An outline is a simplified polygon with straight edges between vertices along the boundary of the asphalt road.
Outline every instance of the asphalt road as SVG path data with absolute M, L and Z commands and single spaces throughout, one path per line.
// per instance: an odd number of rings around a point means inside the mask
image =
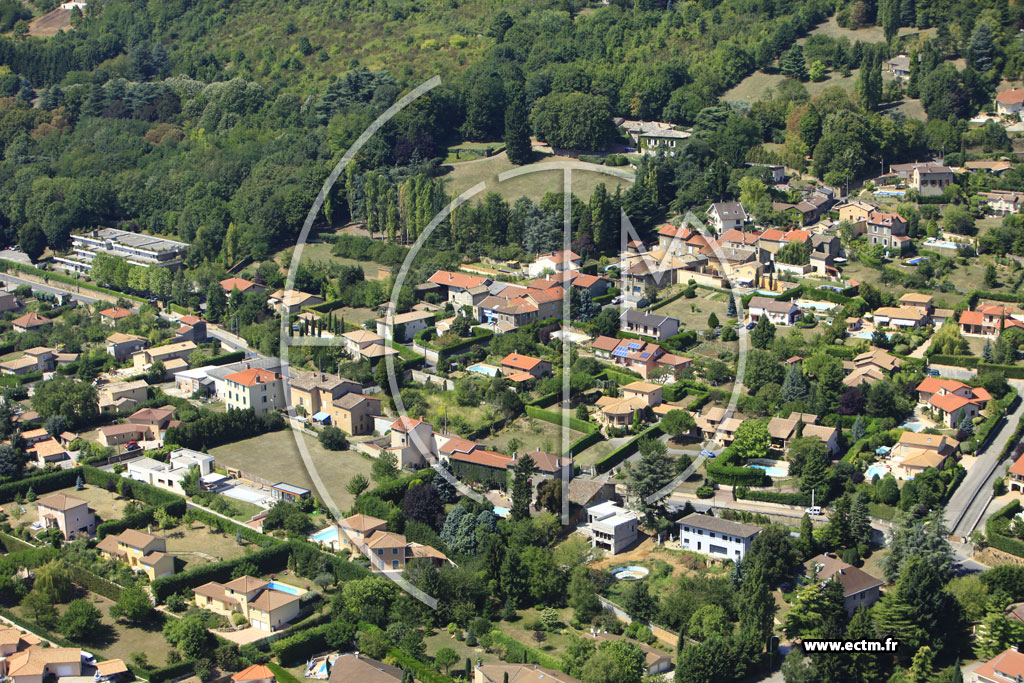
M 1000 464 L 998 461 L 1024 412 L 1024 400 L 1021 400 L 999 427 L 999 431 L 990 441 L 988 445 L 977 457 L 976 461 L 954 493 L 946 507 L 944 521 L 952 536 L 966 538 L 979 525 L 992 497 L 992 485 L 996 478 L 1003 476 L 1011 461 L 1009 458 Z M 1012 381 L 1013 385 L 1020 391 L 1024 391 L 1024 382 Z
M 0 281 L 8 284 L 19 285 L 30 285 L 34 290 L 54 294 L 58 294 L 71 293 L 73 299 L 84 304 L 90 304 L 101 299 L 86 293 L 88 290 L 78 292 L 72 291 L 69 286 L 67 289 L 47 284 L 43 284 L 30 280 L 4 273 L 0 274 Z

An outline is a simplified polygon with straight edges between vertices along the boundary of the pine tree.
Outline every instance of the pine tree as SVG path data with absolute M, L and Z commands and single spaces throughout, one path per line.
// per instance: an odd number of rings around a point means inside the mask
M 809 515 L 804 514 L 801 520 L 799 546 L 804 560 L 810 559 L 816 554 L 817 546 L 813 531 L 813 524 Z
M 958 431 L 966 438 L 974 435 L 974 425 L 970 417 L 964 411 L 958 425 Z
M 993 67 L 994 51 L 992 30 L 986 22 L 979 22 L 974 29 L 968 50 L 968 64 L 982 74 L 988 71 Z
M 531 156 L 531 148 L 529 115 L 525 94 L 518 84 L 512 87 L 508 94 L 509 105 L 505 114 L 505 138 L 506 152 L 509 160 L 512 164 L 521 165 L 529 163 Z
M 767 315 L 762 315 L 758 320 L 750 335 L 752 344 L 755 348 L 762 349 L 767 349 L 775 339 L 775 327 L 768 319 Z
M 994 361 L 993 348 L 990 339 L 986 339 L 983 347 L 982 354 L 983 358 L 986 363 L 993 363 Z
M 869 51 L 863 57 L 858 75 L 857 90 L 862 106 L 869 111 L 875 111 L 882 97 L 880 63 L 874 51 Z
M 708 318 L 707 324 L 709 329 L 715 329 L 720 326 L 719 320 L 717 316 L 714 312 L 711 312 Z
M 885 679 L 883 675 L 884 660 L 875 653 L 862 652 L 849 654 L 847 658 L 847 680 L 865 683 L 882 683 Z M 845 634 L 845 639 L 852 641 L 869 640 L 876 638 L 874 625 L 871 620 L 870 611 L 865 608 L 860 608 L 854 614 L 850 621 Z
M 613 252 L 618 248 L 616 242 L 619 236 L 618 221 L 618 211 L 614 202 L 608 194 L 604 183 L 599 183 L 595 188 L 590 198 L 589 205 L 594 244 L 597 251 L 603 253 Z
M 502 592 L 514 608 L 518 608 L 522 603 L 523 599 L 528 595 L 529 589 L 527 578 L 519 558 L 519 552 L 506 552 L 501 568 L 500 584 Z
M 807 68 L 802 46 L 797 44 L 793 46 L 780 56 L 780 72 L 784 75 L 802 82 L 808 79 Z
M 866 435 L 866 427 L 863 415 L 858 415 L 851 430 L 851 436 L 854 442 L 858 441 Z
M 734 297 L 730 294 L 728 298 L 727 305 L 726 316 L 729 318 L 737 318 L 737 308 Z
M 529 519 L 529 510 L 533 493 L 531 481 L 531 477 L 536 473 L 537 469 L 535 462 L 528 454 L 524 454 L 519 457 L 514 469 L 511 496 L 512 494 L 511 518 L 515 521 Z
M 870 542 L 872 532 L 867 497 L 861 493 L 857 493 L 854 498 L 850 514 L 850 535 L 853 542 L 859 544 L 866 544 Z
M 794 363 L 788 368 L 780 393 L 780 399 L 783 403 L 787 403 L 795 401 L 803 401 L 807 399 L 809 395 L 809 386 L 799 363 Z

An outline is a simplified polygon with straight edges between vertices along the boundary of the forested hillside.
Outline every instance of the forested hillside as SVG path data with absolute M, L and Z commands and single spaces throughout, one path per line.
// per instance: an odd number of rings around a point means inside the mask
M 597 149 L 615 138 L 611 114 L 697 126 L 685 155 L 640 166 L 637 184 L 621 198 L 642 228 L 664 213 L 739 194 L 745 160 L 782 160 L 801 169 L 812 155 L 811 170 L 832 183 L 936 148 L 958 149 L 964 129 L 955 123 L 988 99 L 999 78 L 1020 76 L 1019 8 L 1004 2 L 856 2 L 838 8 L 844 24 L 938 28 L 908 47 L 927 55 L 911 79 L 930 118 L 928 124 L 881 115 L 881 83 L 865 77 L 856 94 L 828 89 L 811 103 L 791 45 L 834 13 L 834 5 L 819 0 L 797 3 L 738 0 L 673 3 L 671 11 L 644 0 L 617 0 L 609 6 L 591 6 L 581 0 L 499 2 L 495 0 L 336 0 L 332 2 L 108 1 L 73 17 L 74 30 L 50 39 L 0 37 L 0 63 L 11 70 L 0 78 L 0 178 L 6 242 L 18 241 L 34 256 L 45 247 L 66 249 L 70 232 L 94 225 L 123 225 L 193 242 L 189 264 L 264 257 L 293 241 L 318 188 L 337 159 L 374 117 L 420 80 L 440 72 L 445 83 L 394 119 L 362 152 L 325 206 L 330 224 L 358 217 L 396 237 L 411 237 L 447 198 L 437 165 L 448 145 L 464 140 L 507 141 L 511 158 L 531 132 L 559 146 Z M 882 59 L 908 46 L 817 37 L 808 47 L 826 69 L 877 71 Z M 756 69 L 772 69 L 783 52 L 782 68 L 793 77 L 770 99 L 738 111 L 718 104 L 718 97 Z M 439 231 L 437 239 L 473 249 L 519 242 L 507 229 L 509 206 L 505 203 L 483 244 L 455 230 Z M 577 227 L 578 237 L 594 239 L 590 215 Z M 550 202 L 551 211 L 533 206 L 551 221 L 561 202 Z M 959 71 L 949 60 L 965 57 L 968 65 Z

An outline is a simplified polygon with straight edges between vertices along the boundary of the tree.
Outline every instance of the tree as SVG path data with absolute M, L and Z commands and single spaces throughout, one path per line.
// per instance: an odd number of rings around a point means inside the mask
M 783 624 L 783 631 L 787 637 L 805 639 L 842 637 L 846 624 L 846 614 L 842 584 L 831 576 L 823 581 L 813 581 L 808 583 L 800 591 Z
M 538 99 L 533 106 L 530 118 L 535 132 L 538 138 L 556 147 L 586 150 L 600 150 L 615 137 L 615 132 L 607 99 L 602 96 L 576 92 L 569 93 L 552 93 Z
M 459 662 L 459 655 L 451 648 L 444 647 L 438 650 L 434 656 L 434 664 L 439 670 L 443 669 L 445 674 L 447 675 L 451 667 Z
M 223 288 L 219 282 L 212 281 L 207 290 L 207 299 L 206 318 L 212 322 L 220 322 L 224 317 L 227 311 L 227 298 Z
M 801 519 L 800 535 L 799 540 L 800 553 L 805 561 L 815 555 L 817 550 L 817 545 L 813 530 L 813 524 L 809 515 L 805 513 Z
M 775 339 L 775 327 L 768 319 L 767 315 L 762 315 L 758 320 L 754 328 L 751 333 L 751 342 L 754 347 L 758 349 L 767 349 Z
M 983 279 L 985 287 L 989 289 L 997 288 L 999 283 L 996 269 L 992 263 L 988 263 L 986 266 Z
M 382 452 L 380 456 L 372 462 L 371 471 L 371 476 L 373 480 L 379 483 L 393 479 L 398 476 L 399 472 L 397 457 L 394 453 Z
M 536 462 L 527 454 L 519 456 L 513 470 L 511 519 L 517 521 L 528 519 L 530 515 L 529 511 L 533 495 L 531 478 L 537 471 Z
M 142 588 L 133 586 L 123 588 L 116 603 L 109 608 L 110 615 L 114 618 L 124 617 L 134 623 L 139 623 L 145 620 L 152 612 L 153 608 L 148 595 Z
M 97 389 L 88 382 L 79 382 L 69 377 L 57 375 L 52 379 L 37 383 L 32 398 L 32 406 L 44 420 L 53 415 L 61 415 L 66 419 L 69 428 L 74 429 L 93 423 L 99 415 Z
M 421 522 L 435 529 L 440 528 L 444 518 L 444 507 L 433 484 L 426 483 L 410 487 L 405 493 L 402 503 L 402 510 L 407 520 Z
M 751 395 L 756 395 L 761 388 L 768 384 L 782 384 L 784 380 L 784 371 L 782 367 L 771 353 L 758 349 L 753 349 L 747 352 L 746 370 L 742 380 Z
M 755 458 L 762 458 L 766 456 L 771 446 L 771 437 L 765 420 L 747 420 L 741 423 L 735 433 L 731 448 L 744 460 Z
M 809 386 L 803 374 L 801 367 L 799 363 L 795 363 L 790 365 L 785 377 L 780 394 L 780 400 L 784 403 L 788 403 L 796 401 L 805 401 L 809 396 Z
M 675 439 L 694 430 L 696 426 L 694 418 L 689 413 L 684 410 L 669 410 L 662 418 L 659 425 L 663 432 Z
M 370 483 L 366 476 L 360 473 L 356 473 L 349 481 L 346 486 L 346 490 L 355 497 L 357 497 L 369 487 Z
M 713 311 L 708 317 L 707 324 L 709 329 L 717 329 L 720 325 L 719 320 L 716 314 Z
M 961 235 L 969 235 L 975 233 L 975 219 L 968 209 L 958 205 L 950 205 L 943 214 L 943 227 L 946 231 Z
M 974 435 L 974 425 L 969 415 L 965 412 L 961 410 L 962 416 L 958 423 L 958 430 L 963 437 L 963 438 L 967 438 Z
M 31 222 L 22 226 L 18 233 L 18 244 L 26 255 L 33 263 L 37 262 L 44 252 L 47 245 L 46 235 L 37 223 Z
M 22 470 L 24 463 L 23 459 L 19 452 L 8 444 L 0 444 L 0 478 L 13 478 L 19 475 Z
M 870 516 L 867 497 L 863 493 L 859 492 L 854 496 L 850 514 L 850 534 L 853 541 L 858 544 L 869 544 L 873 533 L 870 524 Z
M 729 318 L 737 318 L 737 307 L 735 302 L 735 298 L 730 294 L 728 297 L 726 315 Z
M 522 88 L 517 85 L 511 88 L 507 94 L 508 106 L 505 112 L 505 141 L 506 151 L 509 161 L 516 165 L 522 165 L 530 162 L 531 155 L 530 124 L 526 98 Z
M 597 651 L 583 667 L 580 680 L 584 683 L 640 683 L 646 670 L 644 654 L 636 644 L 625 640 L 607 640 L 599 643 Z
M 992 30 L 988 24 L 982 21 L 977 23 L 972 34 L 968 50 L 968 63 L 975 70 L 983 74 L 993 68 L 995 52 Z
M 668 454 L 666 445 L 661 441 L 647 437 L 639 441 L 640 460 L 631 468 L 627 486 L 631 495 L 636 499 L 636 507 L 643 515 L 647 524 L 653 526 L 656 521 L 656 508 L 648 502 L 649 498 L 668 484 L 675 476 L 675 462 Z
M 397 590 L 394 584 L 383 577 L 372 576 L 366 578 L 347 581 L 342 588 L 343 604 L 354 614 L 367 621 L 380 627 L 386 626 L 391 609 L 397 597 Z
M 764 582 L 770 585 L 776 585 L 789 575 L 792 567 L 796 564 L 797 556 L 787 528 L 780 525 L 768 525 L 752 542 L 750 550 L 742 562 L 744 571 L 756 571 Z
M 961 626 L 961 614 L 954 597 L 942 589 L 948 573 L 922 556 L 912 554 L 903 564 L 894 588 L 889 589 L 874 610 L 875 624 L 878 637 L 893 637 L 900 642 L 904 658 L 924 646 L 937 650 L 945 646 L 958 633 Z
M 345 434 L 340 428 L 332 426 L 327 426 L 322 429 L 318 435 L 318 439 L 320 443 L 325 449 L 335 451 L 347 450 L 349 444 Z
M 46 594 L 36 590 L 32 590 L 23 597 L 20 604 L 23 610 L 31 614 L 34 621 L 47 628 L 52 628 L 56 626 L 58 622 L 58 614 L 53 602 Z
M 68 601 L 73 593 L 73 589 L 70 573 L 62 560 L 53 560 L 35 570 L 35 581 L 33 585 L 33 592 L 37 592 L 47 598 L 52 603 L 63 603 Z
M 802 82 L 808 79 L 807 67 L 802 46 L 796 44 L 784 52 L 780 58 L 780 72 L 784 75 Z
M 916 519 L 908 517 L 893 529 L 889 543 L 890 553 L 883 559 L 882 568 L 887 580 L 895 582 L 902 572 L 903 565 L 913 557 L 921 557 L 931 566 L 935 567 L 945 581 L 952 575 L 953 552 L 946 537 L 948 533 L 939 514 L 933 513 L 925 517 Z
M 514 609 L 522 605 L 525 598 L 529 593 L 529 587 L 526 575 L 521 563 L 519 553 L 514 551 L 505 552 L 500 571 L 500 586 L 503 594 Z
M 568 586 L 568 604 L 574 611 L 574 619 L 581 623 L 588 623 L 601 612 L 602 608 L 597 596 L 597 587 L 591 574 L 591 570 L 584 564 L 580 564 L 573 567 L 570 571 L 570 580 Z
M 623 606 L 629 614 L 647 619 L 653 618 L 658 608 L 658 604 L 655 598 L 651 595 L 646 581 L 637 581 L 629 583 L 626 587 L 622 594 Z
M 858 415 L 851 430 L 851 437 L 854 442 L 858 441 L 866 436 L 866 425 L 862 415 Z
M 810 493 L 816 490 L 820 495 L 824 495 L 829 475 L 829 469 L 827 449 L 816 437 L 809 437 L 810 443 L 804 454 L 803 464 L 801 470 L 800 491 L 806 493 Z M 820 447 L 814 446 L 813 441 L 817 441 Z

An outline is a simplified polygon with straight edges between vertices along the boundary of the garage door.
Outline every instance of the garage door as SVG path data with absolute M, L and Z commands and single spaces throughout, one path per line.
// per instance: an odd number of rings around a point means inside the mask
M 57 669 L 56 673 L 58 677 L 70 676 L 74 675 L 74 673 L 72 665 L 66 664 L 57 665 Z
M 258 620 L 253 620 L 251 623 L 254 628 L 261 630 L 268 631 L 270 630 L 268 625 L 266 622 Z

